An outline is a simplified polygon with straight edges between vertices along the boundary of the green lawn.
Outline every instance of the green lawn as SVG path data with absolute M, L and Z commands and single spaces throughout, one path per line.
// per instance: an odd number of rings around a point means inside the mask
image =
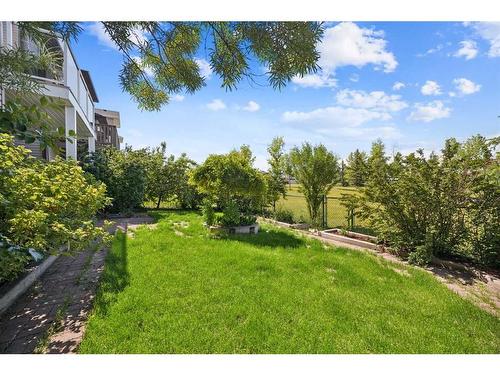
M 80 348 L 80 353 L 500 353 L 500 321 L 454 294 L 426 272 L 389 263 L 372 255 L 345 249 L 327 247 L 318 241 L 298 237 L 292 232 L 266 225 L 258 235 L 247 236 L 243 235 L 222 239 L 208 238 L 202 224 L 202 219 L 197 213 L 156 211 L 159 222 L 157 229 L 140 228 L 133 237 L 118 234 L 106 261 L 106 267 L 85 336 Z

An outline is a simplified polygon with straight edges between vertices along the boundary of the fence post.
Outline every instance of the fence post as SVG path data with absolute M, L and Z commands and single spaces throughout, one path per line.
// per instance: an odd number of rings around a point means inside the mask
M 324 195 L 324 228 L 327 228 L 328 226 L 328 199 L 327 195 Z

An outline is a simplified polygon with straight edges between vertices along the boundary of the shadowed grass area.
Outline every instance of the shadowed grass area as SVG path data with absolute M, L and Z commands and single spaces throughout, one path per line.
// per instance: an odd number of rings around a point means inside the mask
M 297 237 L 290 231 L 265 225 L 261 234 L 250 236 L 234 236 L 222 239 L 208 237 L 198 213 L 156 212 L 158 229 L 138 229 L 133 238 L 118 234 L 107 261 L 103 282 L 80 349 L 80 353 L 498 353 L 500 349 L 500 321 L 452 293 L 430 275 L 418 269 L 392 264 L 371 255 L 345 249 L 328 247 L 318 241 Z

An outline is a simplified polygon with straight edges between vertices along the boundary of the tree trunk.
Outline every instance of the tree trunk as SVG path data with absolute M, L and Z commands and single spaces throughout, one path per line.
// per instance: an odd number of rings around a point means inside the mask
M 162 199 L 162 195 L 159 195 L 158 200 L 156 207 L 157 210 L 158 208 L 159 210 L 160 206 Z

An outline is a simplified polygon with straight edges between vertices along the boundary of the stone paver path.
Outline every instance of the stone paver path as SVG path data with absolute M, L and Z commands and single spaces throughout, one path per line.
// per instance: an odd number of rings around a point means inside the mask
M 36 348 L 40 348 L 44 340 L 47 340 L 46 332 L 55 323 L 56 315 L 65 321 L 70 320 L 77 322 L 82 320 L 83 316 L 90 308 L 99 276 L 103 267 L 106 251 L 102 250 L 97 252 L 89 251 L 82 252 L 74 256 L 60 256 L 54 263 L 41 277 L 30 290 L 11 306 L 0 319 L 0 353 L 33 353 Z M 67 348 L 59 347 L 53 347 L 64 352 Z M 80 333 L 79 329 L 75 328 L 75 334 Z
M 75 353 L 83 337 L 85 326 L 85 322 L 90 311 L 100 276 L 103 270 L 107 250 L 94 251 L 88 250 L 72 256 L 60 256 L 23 296 L 18 299 L 0 318 L 0 353 L 31 353 L 35 352 L 56 353 Z M 144 216 L 137 218 L 115 219 L 111 231 L 113 232 L 118 228 L 125 231 L 153 221 L 151 217 Z

